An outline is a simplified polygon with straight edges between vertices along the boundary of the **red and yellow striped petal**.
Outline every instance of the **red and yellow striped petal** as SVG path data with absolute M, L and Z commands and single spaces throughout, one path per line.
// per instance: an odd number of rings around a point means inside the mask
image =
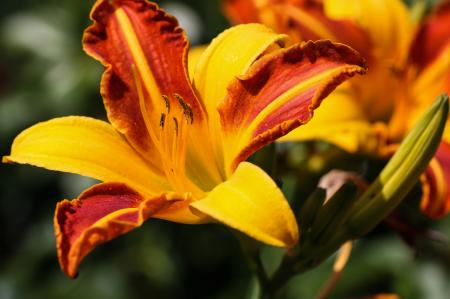
M 17 136 L 13 143 L 10 155 L 3 158 L 2 162 L 28 164 L 53 170 L 79 174 L 103 181 L 116 181 L 125 183 L 142 193 L 148 195 L 157 194 L 171 187 L 161 173 L 155 171 L 126 141 L 111 125 L 105 122 L 87 117 L 70 116 L 55 119 L 37 124 L 25 130 Z
M 329 39 L 335 42 L 339 42 L 349 45 L 361 53 L 364 58 L 371 62 L 372 58 L 372 54 L 371 50 L 372 42 L 370 37 L 365 30 L 352 20 L 346 19 L 332 19 L 325 16 L 322 5 L 312 5 L 306 1 L 303 5 L 282 4 L 274 6 L 274 12 L 279 19 L 285 17 L 285 22 L 278 22 L 279 31 L 296 36 L 297 40 L 301 40 L 305 41 L 310 40 Z
M 416 64 L 418 68 L 418 73 L 412 87 L 412 93 L 415 102 L 411 105 L 407 122 L 410 128 L 415 121 L 421 114 L 430 105 L 433 98 L 443 92 L 450 93 L 450 1 L 446 1 L 437 7 L 434 13 L 428 19 L 421 28 L 412 47 L 411 52 L 412 62 Z M 444 139 L 450 143 L 450 128 L 448 125 L 444 133 Z
M 378 59 L 388 60 L 394 65 L 402 65 L 405 61 L 408 55 L 411 42 L 415 30 L 415 26 L 411 20 L 407 6 L 400 0 L 323 0 L 325 13 L 330 19 L 339 20 L 350 20 L 355 22 L 368 33 L 372 42 L 372 49 L 374 56 Z M 353 46 L 353 42 L 349 41 L 348 45 Z
M 260 168 L 248 162 L 242 162 L 228 180 L 217 186 L 203 199 L 190 203 L 197 210 L 227 225 L 269 245 L 284 247 L 292 247 L 297 243 L 299 234 L 295 217 L 288 203 L 283 194 L 272 179 Z
M 228 0 L 223 3 L 225 13 L 231 21 L 237 24 L 255 22 L 262 23 L 272 28 L 277 32 L 288 34 L 295 41 L 301 41 L 325 39 L 329 39 L 336 42 L 341 42 L 350 45 L 362 54 L 362 56 L 370 61 L 371 52 L 370 48 L 371 44 L 370 36 L 357 24 L 351 20 L 342 19 L 338 20 L 330 19 L 324 14 L 323 5 L 316 1 L 295 0 L 259 1 L 235 0 Z
M 71 201 L 65 200 L 57 204 L 54 221 L 59 262 L 63 272 L 72 278 L 77 275 L 78 267 L 83 258 L 97 246 L 113 239 L 141 225 L 146 220 L 171 205 L 174 201 L 167 201 L 164 195 L 151 198 L 146 198 L 124 184 L 116 183 L 104 183 L 93 187 L 81 194 L 79 198 Z
M 421 208 L 424 214 L 431 218 L 437 219 L 446 216 L 450 211 L 450 143 L 442 142 L 428 168 L 426 172 L 421 178 L 422 182 L 423 192 L 421 204 Z
M 412 127 L 414 123 L 420 116 L 431 104 L 434 98 L 443 92 L 450 93 L 450 43 L 448 43 L 438 56 L 421 70 L 412 86 L 412 98 L 414 102 L 408 106 L 408 114 L 404 113 L 409 117 L 406 121 L 408 127 Z M 444 133 L 444 139 L 450 142 L 450 128 L 448 125 Z
M 91 13 L 91 17 L 94 22 L 85 32 L 83 40 L 84 49 L 90 55 L 101 62 L 106 68 L 101 85 L 101 91 L 110 120 L 114 127 L 126 136 L 130 143 L 142 154 L 147 157 L 157 157 L 159 154 L 152 141 L 151 134 L 158 135 L 161 113 L 167 113 L 171 106 L 181 109 L 179 101 L 180 96 L 192 108 L 194 123 L 201 123 L 204 119 L 203 107 L 194 94 L 188 77 L 187 62 L 188 42 L 182 29 L 178 27 L 176 19 L 159 9 L 157 5 L 143 0 L 98 0 Z M 137 80 L 142 86 L 142 95 L 138 93 Z
M 442 51 L 450 45 L 450 1 L 446 1 L 435 7 L 436 8 L 432 14 L 424 22 L 416 36 L 411 49 L 411 57 L 414 63 L 415 63 L 422 69 L 434 61 L 437 57 L 441 55 Z
M 365 72 L 364 61 L 357 52 L 346 46 L 325 41 L 311 42 L 277 51 L 258 60 L 250 69 L 246 75 L 236 79 L 230 84 L 227 97 L 219 107 L 224 138 L 224 148 L 227 171 L 231 174 L 239 163 L 247 158 L 261 147 L 288 133 L 295 128 L 309 121 L 315 108 L 319 106 L 321 101 L 341 83 L 355 74 L 361 74 Z

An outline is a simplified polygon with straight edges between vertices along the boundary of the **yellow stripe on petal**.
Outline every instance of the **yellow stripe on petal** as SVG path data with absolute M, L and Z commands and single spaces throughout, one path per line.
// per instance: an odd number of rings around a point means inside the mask
M 294 246 L 298 240 L 298 227 L 293 213 L 290 208 L 288 203 L 283 194 L 270 177 L 262 170 L 258 167 L 248 162 L 242 162 L 238 167 L 233 175 L 229 179 L 212 190 L 207 197 L 201 200 L 193 202 L 191 206 L 200 211 L 223 223 L 248 235 L 253 238 L 273 246 L 288 247 Z
M 124 36 L 129 49 L 137 68 L 141 74 L 142 80 L 151 98 L 156 99 L 153 103 L 158 111 L 164 111 L 164 105 L 162 100 L 161 102 L 162 95 L 157 84 L 152 72 L 150 68 L 141 45 L 128 16 L 122 8 L 116 8 L 115 15 L 117 19 Z
M 165 179 L 152 170 L 147 162 L 143 159 L 139 155 L 111 125 L 105 122 L 85 117 L 70 116 L 55 119 L 37 124 L 27 129 L 17 136 L 13 143 L 10 155 L 3 158 L 2 162 L 28 164 L 53 170 L 74 173 L 94 178 L 103 181 L 115 181 L 124 183 L 144 194 L 149 195 L 161 192 L 169 188 Z

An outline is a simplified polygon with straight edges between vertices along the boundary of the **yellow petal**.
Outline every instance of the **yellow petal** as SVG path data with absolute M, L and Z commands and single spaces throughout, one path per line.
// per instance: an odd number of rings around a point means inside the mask
M 303 126 L 296 129 L 284 137 L 279 141 L 296 141 L 323 140 L 338 146 L 351 153 L 361 153 L 374 154 L 379 151 L 378 147 L 382 137 L 374 126 L 369 123 L 351 90 L 341 88 L 330 94 L 322 104 L 315 110 L 314 115 L 308 123 Z
M 291 247 L 297 243 L 298 237 L 298 227 L 294 216 L 284 195 L 269 176 L 262 170 L 258 167 L 248 162 L 242 162 L 234 173 L 229 179 L 212 190 L 207 197 L 191 204 L 191 206 L 215 219 L 256 239 L 263 242 L 274 246 L 287 247 Z
M 211 222 L 211 218 L 205 214 L 194 211 L 190 208 L 190 206 L 192 199 L 189 194 L 184 194 L 185 199 L 174 203 L 169 207 L 157 213 L 154 217 L 157 218 L 179 223 L 186 224 L 201 224 Z M 178 198 L 174 197 L 176 199 Z
M 225 168 L 223 164 L 219 115 L 217 111 L 217 105 L 225 98 L 228 86 L 235 77 L 244 74 L 254 61 L 273 45 L 278 43 L 282 43 L 286 37 L 275 33 L 270 29 L 260 24 L 246 24 L 233 27 L 225 31 L 215 38 L 201 56 L 194 71 L 194 86 L 200 95 L 208 112 L 209 122 L 209 128 L 213 141 L 213 145 L 217 163 L 221 169 Z
M 253 62 L 273 44 L 283 42 L 286 36 L 277 34 L 267 27 L 260 24 L 246 24 L 233 27 L 225 31 L 216 37 L 200 57 L 194 73 L 194 83 L 195 87 L 200 94 L 210 115 L 217 117 L 216 106 L 226 95 L 228 84 L 237 76 L 244 74 Z
M 197 46 L 190 49 L 188 55 L 188 67 L 189 77 L 193 82 L 194 78 L 194 72 L 200 58 L 202 54 L 203 54 L 207 47 L 207 45 L 200 45 L 202 46 Z
M 414 26 L 412 22 L 406 5 L 400 0 L 323 0 L 325 12 L 330 18 L 337 19 L 349 19 L 355 21 L 369 33 L 375 46 L 375 55 L 381 57 L 395 60 L 400 63 L 406 58 L 414 31 Z
M 140 157 L 137 153 L 125 140 L 122 136 L 115 131 L 111 125 L 105 122 L 86 117 L 70 116 L 55 119 L 37 124 L 27 129 L 17 136 L 13 143 L 10 156 L 3 157 L 3 162 L 28 164 L 53 170 L 74 173 L 94 178 L 103 181 L 113 181 L 125 183 L 146 195 L 158 193 L 164 190 L 169 190 L 165 179 L 158 175 L 150 168 L 150 164 Z

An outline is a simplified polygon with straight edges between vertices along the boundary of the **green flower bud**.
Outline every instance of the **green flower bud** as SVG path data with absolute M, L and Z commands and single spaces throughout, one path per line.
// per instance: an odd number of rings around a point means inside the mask
M 373 182 L 369 188 L 361 197 L 355 205 L 346 226 L 351 232 L 353 238 L 357 238 L 365 234 L 369 231 L 393 211 L 400 203 L 417 182 L 420 176 L 425 170 L 428 164 L 434 155 L 440 143 L 447 119 L 449 106 L 447 95 L 441 94 L 437 99 L 430 109 L 424 114 L 401 144 L 394 155 L 382 171 L 377 179 Z

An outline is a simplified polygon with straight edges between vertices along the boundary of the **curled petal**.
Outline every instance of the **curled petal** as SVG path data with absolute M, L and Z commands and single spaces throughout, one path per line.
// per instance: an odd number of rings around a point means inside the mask
M 101 91 L 110 120 L 114 127 L 126 136 L 132 145 L 140 152 L 146 156 L 154 157 L 159 155 L 151 137 L 151 131 L 159 132 L 159 126 L 162 113 L 168 113 L 169 105 L 181 108 L 178 98 L 182 98 L 187 105 L 192 109 L 193 117 L 196 123 L 200 123 L 204 119 L 203 108 L 193 92 L 188 75 L 187 62 L 188 42 L 184 32 L 178 25 L 176 19 L 159 9 L 156 4 L 140 0 L 98 0 L 90 14 L 95 23 L 84 32 L 83 43 L 85 51 L 94 58 L 100 61 L 106 68 L 101 84 Z M 137 80 L 142 87 L 142 94 L 140 94 Z
M 423 192 L 421 204 L 421 208 L 424 214 L 431 218 L 437 219 L 446 216 L 450 211 L 450 144 L 442 142 L 436 153 L 434 158 L 429 165 L 425 173 L 421 178 L 422 182 Z
M 224 138 L 224 147 L 227 170 L 231 173 L 239 163 L 244 160 L 261 147 L 288 133 L 295 128 L 309 121 L 313 112 L 320 104 L 323 99 L 341 83 L 355 74 L 361 74 L 365 72 L 364 60 L 353 50 L 347 46 L 326 41 L 309 42 L 278 51 L 259 59 L 250 69 L 245 76 L 235 79 L 229 86 L 228 95 L 219 107 Z
M 76 277 L 78 267 L 82 259 L 97 246 L 113 239 L 141 225 L 144 221 L 160 211 L 170 206 L 175 201 L 167 201 L 164 195 L 151 198 L 146 198 L 124 184 L 118 183 L 103 183 L 95 186 L 82 193 L 79 198 L 71 201 L 65 200 L 57 204 L 54 220 L 55 231 L 57 239 L 57 246 L 59 262 L 62 269 L 69 277 Z
M 284 247 L 292 247 L 298 242 L 298 227 L 293 213 L 288 203 L 283 194 L 272 179 L 260 168 L 248 162 L 242 162 L 230 178 L 215 188 L 203 199 L 194 202 L 190 205 L 197 210 L 217 220 L 254 238 L 270 245 Z

